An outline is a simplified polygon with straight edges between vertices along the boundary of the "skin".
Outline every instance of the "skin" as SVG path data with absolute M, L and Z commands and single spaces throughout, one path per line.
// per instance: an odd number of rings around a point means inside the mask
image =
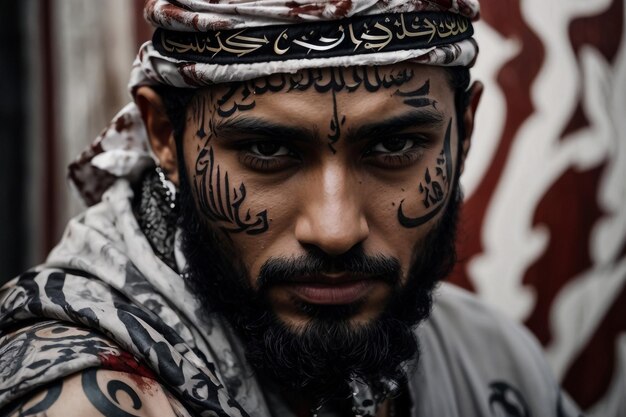
M 187 416 L 183 406 L 157 382 L 151 379 L 116 371 L 91 369 L 71 376 L 37 392 L 29 398 L 18 404 L 14 404 L 14 409 L 9 415 L 13 417 L 35 416 L 39 417 L 70 416 L 159 416 L 170 417 Z
M 187 176 L 190 180 L 198 208 L 207 222 L 218 225 L 232 242 L 249 272 L 249 284 L 256 289 L 260 268 L 269 258 L 299 256 L 314 247 L 330 256 L 339 256 L 359 244 L 368 255 L 384 254 L 400 261 L 404 283 L 414 248 L 439 221 L 451 197 L 450 172 L 461 171 L 470 146 L 475 114 L 482 90 L 480 82 L 471 87 L 470 105 L 462 115 L 466 138 L 458 138 L 454 96 L 442 68 L 403 64 L 378 68 L 380 76 L 409 72 L 413 75 L 399 85 L 377 89 L 340 87 L 322 92 L 315 88 L 252 94 L 243 99 L 239 90 L 226 99 L 230 87 L 221 85 L 201 93 L 188 111 L 183 149 Z M 106 407 L 114 406 L 132 415 L 156 416 L 185 415 L 181 404 L 155 381 L 109 370 L 87 370 L 36 393 L 15 408 L 11 415 L 66 416 L 101 416 Z M 171 126 L 159 96 L 148 86 L 137 90 L 136 101 L 144 120 L 152 148 L 168 178 L 177 185 L 179 181 L 176 147 Z M 272 286 L 268 295 L 273 310 L 280 319 L 296 331 L 311 319 L 296 305 L 302 294 L 287 285 Z M 367 284 L 360 299 L 361 307 L 349 322 L 355 326 L 369 322 L 382 311 L 391 291 L 387 284 L 373 280 Z M 298 135 L 281 137 L 280 145 L 272 158 L 260 155 L 260 145 L 267 151 L 278 136 L 267 137 L 251 131 L 223 127 L 234 121 L 255 125 L 260 121 L 300 131 Z M 396 131 L 381 129 L 375 134 L 363 134 L 363 128 L 408 115 L 416 121 Z M 339 272 L 324 276 L 325 283 L 344 280 L 346 275 Z M 229 200 L 216 194 L 217 186 L 233 191 Z M 214 210 L 210 208 L 209 193 L 209 184 L 213 184 Z M 379 416 L 387 416 L 389 403 L 379 409 Z M 117 401 L 110 396 L 109 386 L 117 389 Z M 238 223 L 228 209 L 228 205 L 238 213 Z M 235 102 L 245 105 L 232 111 Z M 216 176 L 219 165 L 221 184 Z M 236 208 L 230 203 L 241 199 Z M 212 181 L 207 180 L 212 168 Z

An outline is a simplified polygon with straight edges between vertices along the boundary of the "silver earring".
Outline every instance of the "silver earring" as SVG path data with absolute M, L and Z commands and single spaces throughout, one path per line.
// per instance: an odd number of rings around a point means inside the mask
M 176 187 L 166 176 L 161 167 L 157 166 L 154 170 L 149 170 L 144 177 L 135 205 L 135 211 L 138 222 L 143 232 L 155 253 L 162 261 L 176 271 L 176 265 L 174 252 L 175 236 L 178 217 L 178 213 L 176 201 L 177 197 Z
M 160 166 L 156 166 L 155 170 L 156 170 L 158 176 L 161 184 L 165 193 L 165 197 L 166 203 L 169 203 L 170 208 L 173 209 L 176 207 L 176 187 L 171 181 L 167 179 L 164 172 Z

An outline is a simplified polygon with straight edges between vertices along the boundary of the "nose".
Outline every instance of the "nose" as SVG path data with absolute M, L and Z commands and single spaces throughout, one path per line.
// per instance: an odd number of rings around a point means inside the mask
M 302 210 L 296 222 L 295 235 L 300 244 L 304 246 L 314 246 L 331 256 L 337 256 L 347 252 L 353 247 L 363 242 L 369 236 L 369 229 L 355 181 L 347 170 L 340 167 L 328 167 L 321 172 L 321 180 L 311 181 L 311 186 L 304 191 L 302 199 Z

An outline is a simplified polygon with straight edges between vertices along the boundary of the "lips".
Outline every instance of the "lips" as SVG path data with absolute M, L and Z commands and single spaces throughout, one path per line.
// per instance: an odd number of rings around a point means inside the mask
M 295 296 L 308 303 L 315 304 L 338 305 L 351 304 L 365 297 L 372 289 L 375 283 L 373 279 L 366 279 L 362 278 L 356 279 L 348 277 L 340 277 L 334 278 L 320 277 L 320 279 L 310 279 L 291 283 L 286 285 L 287 289 Z

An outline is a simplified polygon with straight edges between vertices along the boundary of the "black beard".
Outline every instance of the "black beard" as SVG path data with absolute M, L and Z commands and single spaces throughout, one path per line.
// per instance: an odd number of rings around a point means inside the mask
M 455 241 L 460 194 L 457 190 L 458 175 L 447 207 L 437 226 L 414 248 L 413 259 L 405 285 L 400 283 L 400 270 L 397 260 L 382 256 L 366 256 L 360 246 L 337 258 L 332 258 L 320 251 L 311 251 L 305 256 L 296 260 L 270 259 L 263 267 L 258 281 L 259 289 L 253 289 L 249 282 L 249 275 L 229 237 L 214 225 L 202 220 L 197 211 L 184 167 L 181 172 L 179 201 L 181 210 L 182 249 L 188 263 L 186 274 L 190 285 L 202 303 L 207 313 L 218 313 L 224 316 L 242 339 L 248 361 L 261 377 L 269 378 L 285 390 L 302 394 L 316 402 L 345 395 L 348 382 L 357 380 L 370 384 L 375 390 L 382 380 L 398 383 L 403 379 L 410 359 L 417 363 L 419 347 L 414 327 L 429 316 L 432 305 L 432 292 L 437 283 L 449 274 L 456 260 Z M 349 320 L 359 309 L 360 305 L 338 306 L 300 305 L 300 310 L 312 318 L 305 326 L 293 331 L 275 315 L 266 297 L 266 289 L 274 284 L 313 272 L 323 272 L 328 270 L 375 275 L 389 284 L 392 290 L 390 299 L 381 315 L 366 325 L 351 325 Z

